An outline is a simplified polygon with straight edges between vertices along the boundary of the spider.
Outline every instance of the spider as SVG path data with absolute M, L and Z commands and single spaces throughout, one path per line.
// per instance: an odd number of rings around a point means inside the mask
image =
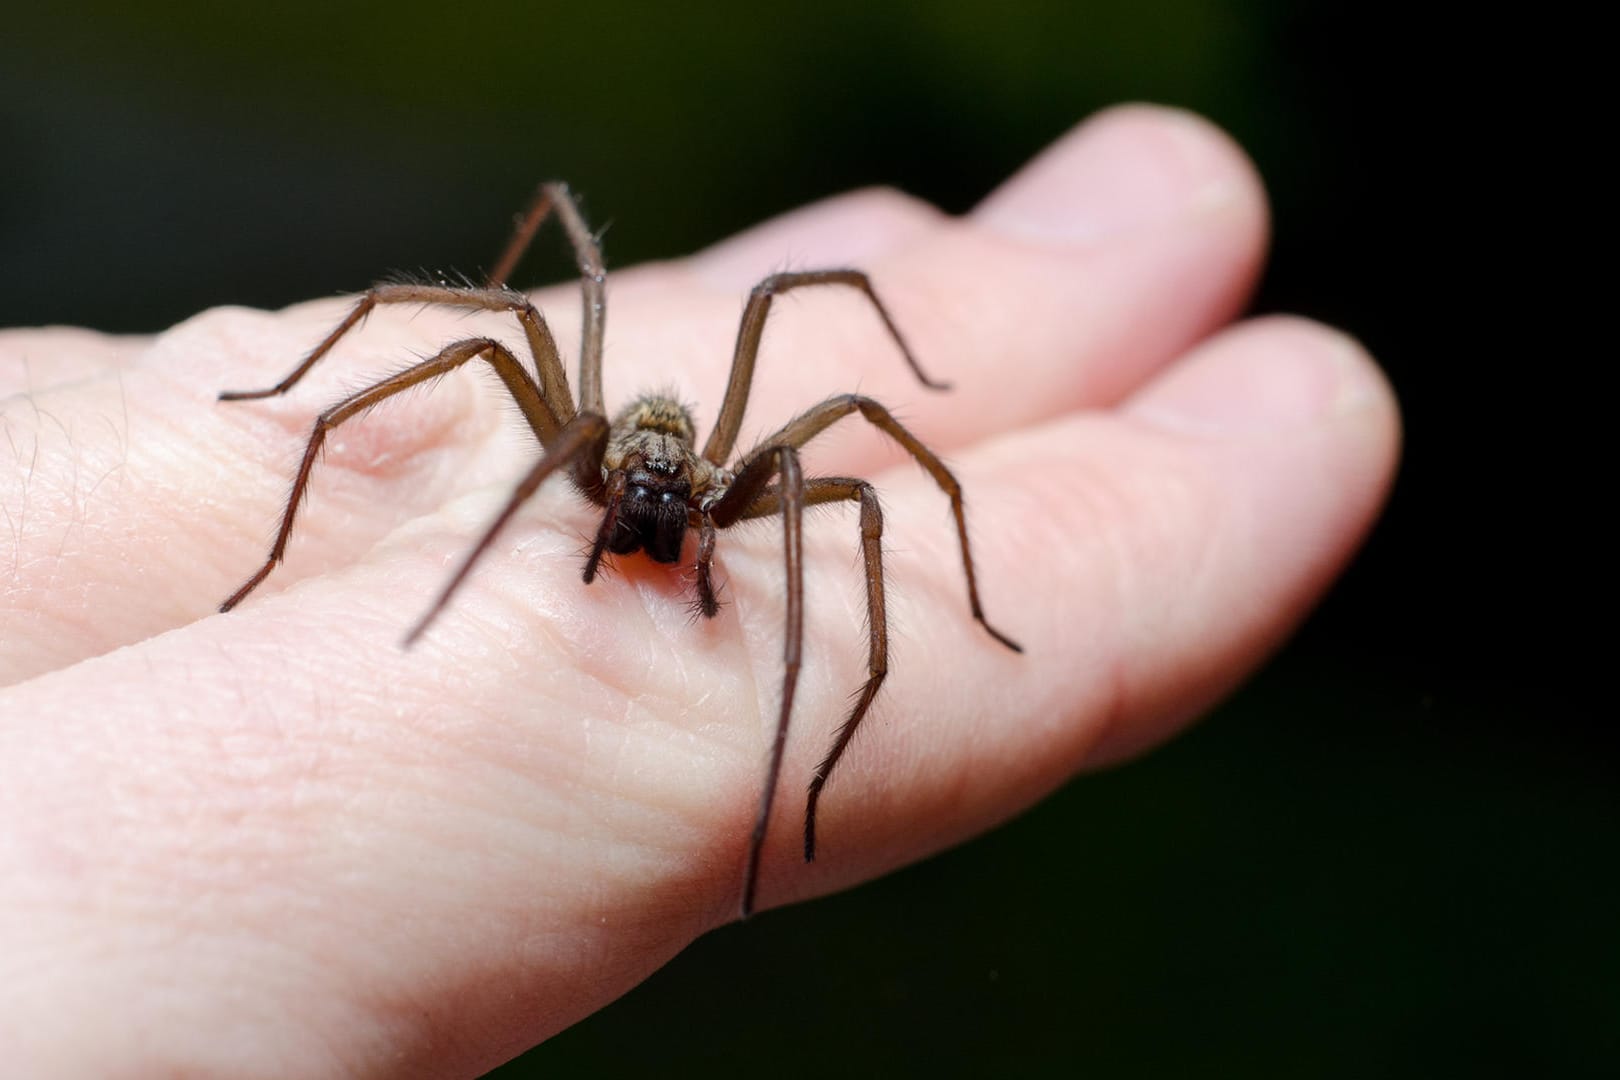
M 887 673 L 888 642 L 881 544 L 883 521 L 878 495 L 866 480 L 802 475 L 798 450 L 841 418 L 858 413 L 906 450 L 949 498 L 960 545 L 971 614 L 996 641 L 1018 653 L 1023 648 L 988 623 L 978 593 L 959 484 L 947 467 L 881 404 L 860 394 L 838 394 L 806 410 L 728 467 L 743 418 L 767 314 L 775 297 L 797 288 L 841 285 L 864 294 L 919 382 L 934 390 L 949 388 L 927 377 L 864 273 L 854 268 L 772 273 L 754 286 L 744 308 L 721 410 L 700 454 L 689 409 L 666 395 L 641 395 L 609 420 L 603 406 L 602 375 L 606 277 L 598 244 L 565 183 L 542 183 L 483 286 L 399 282 L 374 285 L 282 381 L 263 390 L 221 392 L 222 401 L 260 399 L 286 393 L 379 304 L 418 304 L 513 313 L 524 333 L 535 376 L 506 345 L 485 336 L 451 342 L 437 353 L 344 398 L 320 414 L 311 431 L 266 562 L 219 607 L 228 612 L 253 591 L 282 559 L 314 466 L 329 432 L 388 398 L 477 359 L 488 362 L 508 390 L 544 452 L 403 641 L 407 648 L 419 639 L 519 507 L 554 473 L 563 472 L 581 496 L 605 510 L 582 570 L 587 585 L 596 578 L 605 552 L 626 556 L 639 550 L 660 564 L 680 561 L 688 529 L 697 531 L 694 608 L 707 618 L 719 611 L 713 564 L 717 532 L 741 521 L 780 514 L 783 523 L 787 585 L 785 648 L 780 710 L 747 852 L 740 908 L 745 919 L 754 908 L 763 845 L 776 791 L 800 666 L 804 600 L 801 518 L 806 505 L 858 502 L 868 621 L 868 676 L 809 783 L 804 828 L 804 860 L 815 858 L 817 805 L 824 787 L 866 715 Z M 505 282 L 543 222 L 555 213 L 575 254 L 582 281 L 583 309 L 578 404 L 572 397 L 554 337 L 536 306 Z

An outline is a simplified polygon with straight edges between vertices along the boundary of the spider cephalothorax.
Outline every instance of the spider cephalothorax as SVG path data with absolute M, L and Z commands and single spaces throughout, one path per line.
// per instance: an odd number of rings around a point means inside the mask
M 712 574 L 716 532 L 748 519 L 780 514 L 784 528 L 787 605 L 783 689 L 767 775 L 748 848 L 741 903 L 745 917 L 753 908 L 763 844 L 774 798 L 795 694 L 803 628 L 802 512 L 807 504 L 858 502 L 868 610 L 868 677 L 809 784 L 804 831 L 805 859 L 815 858 L 817 801 L 886 676 L 888 643 L 882 562 L 883 513 L 871 484 L 856 478 L 803 476 L 797 451 L 838 419 L 857 413 L 899 444 L 930 474 L 951 502 L 972 615 L 1001 645 L 1022 651 L 986 621 L 978 595 L 959 485 L 946 466 L 879 403 L 856 393 L 834 396 L 804 412 L 728 467 L 741 424 L 765 321 L 774 296 L 799 286 L 842 285 L 864 293 L 912 371 L 926 387 L 944 389 L 925 375 L 862 271 L 844 269 L 771 274 L 753 288 L 742 316 L 728 384 L 714 428 L 699 454 L 692 413 L 671 396 L 649 394 L 632 402 L 610 422 L 603 411 L 601 366 L 605 309 L 605 276 L 597 243 L 564 184 L 544 183 L 484 287 L 398 282 L 374 286 L 280 384 L 262 390 L 223 393 L 222 400 L 262 399 L 290 389 L 378 304 L 433 304 L 513 313 L 524 333 L 535 371 L 531 374 L 508 347 L 488 337 L 453 341 L 433 356 L 346 397 L 316 418 L 267 561 L 220 608 L 228 611 L 255 588 L 282 558 L 314 464 L 329 431 L 383 400 L 477 359 L 492 365 L 544 451 L 405 640 L 408 646 L 421 636 L 510 517 L 549 476 L 561 470 L 584 497 L 604 510 L 583 571 L 587 584 L 596 578 L 604 551 L 626 556 L 640 550 L 661 564 L 679 562 L 687 529 L 698 529 L 694 579 L 696 611 L 711 618 L 720 610 Z M 576 406 L 550 328 L 526 295 L 504 284 L 544 218 L 555 211 L 572 245 L 581 272 L 584 313 Z
M 678 563 L 693 507 L 717 484 L 729 481 L 729 475 L 695 455 L 695 427 L 689 411 L 669 396 L 647 395 L 631 403 L 612 421 L 602 462 L 603 482 L 611 491 L 615 486 L 614 474 L 623 473 L 622 494 L 607 507 L 617 518 L 606 549 L 621 556 L 643 549 L 655 562 Z

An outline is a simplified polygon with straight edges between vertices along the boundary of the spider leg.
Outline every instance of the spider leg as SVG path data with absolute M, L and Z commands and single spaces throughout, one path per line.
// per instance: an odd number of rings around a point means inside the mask
M 716 541 L 716 528 L 711 517 L 706 513 L 701 516 L 698 546 L 695 564 L 695 576 L 696 592 L 695 613 L 712 619 L 719 611 L 718 593 L 713 580 L 713 559 Z
M 566 186 L 558 182 L 546 182 L 539 185 L 525 210 L 514 217 L 514 231 L 492 269 L 487 274 L 485 284 L 489 289 L 506 287 L 511 274 L 528 250 L 539 228 L 556 206 L 556 189 L 560 188 L 566 191 Z
M 600 525 L 583 573 L 583 579 L 586 584 L 591 583 L 597 575 L 603 553 L 616 528 L 627 481 L 626 473 L 622 468 L 611 472 L 603 484 L 606 511 Z M 599 463 L 595 468 L 600 471 Z
M 913 372 L 926 387 L 939 390 L 949 389 L 949 384 L 932 381 L 924 372 L 864 272 L 851 269 L 832 269 L 806 272 L 785 272 L 769 275 L 753 288 L 741 319 L 728 383 L 715 426 L 704 447 L 703 458 L 717 465 L 730 456 L 739 433 L 750 389 L 765 322 L 774 297 L 799 287 L 819 285 L 843 285 L 857 289 L 867 297 Z
M 762 850 L 781 769 L 789 723 L 801 661 L 803 620 L 802 521 L 805 487 L 796 449 L 790 446 L 779 446 L 772 455 L 759 459 L 767 467 L 756 469 L 756 475 L 765 475 L 768 470 L 778 472 L 777 498 L 783 518 L 787 592 L 786 625 L 784 639 L 784 674 L 779 716 L 770 756 L 765 785 L 761 793 L 749 846 L 741 905 L 741 917 L 748 918 L 754 907 Z
M 539 377 L 539 388 L 560 426 L 573 418 L 575 410 L 555 340 L 542 316 L 525 294 L 504 288 L 479 289 L 420 284 L 381 284 L 373 286 L 358 300 L 347 316 L 282 380 L 270 388 L 248 391 L 224 391 L 218 396 L 225 401 L 261 399 L 285 393 L 298 383 L 341 339 L 379 305 L 408 303 L 439 305 L 481 310 L 514 312 L 523 330 Z
M 857 412 L 903 447 L 929 473 L 950 501 L 960 544 L 972 615 L 990 635 L 1012 651 L 1022 652 L 1022 647 L 988 623 L 979 599 L 960 486 L 945 464 L 877 402 L 855 393 L 833 397 L 806 411 L 767 439 L 738 466 L 731 488 L 707 510 L 719 529 L 743 519 L 767 515 L 780 506 L 786 516 L 788 495 L 783 484 L 769 488 L 770 464 L 786 448 L 800 448 L 838 420 Z M 831 748 L 816 770 L 807 799 L 805 835 L 806 860 L 813 859 L 815 848 L 815 816 L 820 793 L 869 708 L 886 674 L 887 638 L 880 546 L 883 519 L 875 496 L 864 482 L 835 479 L 812 482 L 808 491 L 792 498 L 813 503 L 859 497 L 862 503 L 862 543 L 868 588 L 869 638 L 869 675 Z M 794 601 L 795 582 L 790 572 L 790 607 Z M 775 775 L 767 780 L 774 787 Z
M 765 477 L 756 478 L 752 465 L 782 446 L 801 447 L 840 419 L 858 411 L 865 419 L 893 439 L 926 470 L 949 499 L 959 539 L 972 616 L 994 639 L 1015 652 L 1023 652 L 1022 647 L 988 623 L 979 596 L 967 530 L 960 484 L 938 456 L 913 435 L 881 404 L 857 393 L 835 396 L 809 409 L 762 442 L 738 470 L 732 487 L 710 510 L 716 525 L 722 529 L 742 518 L 751 516 L 752 505 L 764 489 Z
M 884 522 L 880 503 L 872 484 L 860 479 L 825 477 L 806 480 L 805 503 L 811 505 L 842 501 L 860 501 L 860 529 L 865 578 L 868 625 L 868 679 L 859 690 L 847 716 L 835 735 L 832 745 L 816 769 L 809 786 L 804 829 L 804 855 L 806 863 L 815 859 L 817 806 L 822 791 L 868 711 L 887 674 L 888 641 L 881 543 Z M 775 511 L 779 498 L 775 488 L 765 490 L 743 516 L 747 518 L 766 516 Z
M 321 413 L 314 424 L 267 560 L 259 570 L 221 605 L 220 611 L 229 611 L 257 587 L 283 558 L 298 510 L 305 496 L 313 469 L 329 431 L 390 397 L 445 374 L 475 358 L 487 360 L 500 377 L 537 436 L 544 444 L 557 437 L 562 426 L 536 383 L 511 351 L 492 339 L 470 339 L 450 344 L 436 355 L 349 396 Z
M 498 514 L 423 615 L 404 638 L 403 645 L 408 648 L 419 638 L 449 601 L 479 559 L 517 510 L 550 475 L 565 467 L 571 467 L 574 472 L 593 471 L 599 474 L 609 431 L 607 418 L 595 413 L 582 412 L 567 424 L 554 441 L 548 444 L 544 455 L 523 478 Z
M 574 251 L 582 283 L 583 320 L 581 340 L 580 375 L 581 411 L 604 412 L 601 378 L 601 363 L 605 316 L 605 271 L 597 240 L 590 230 L 566 184 L 559 182 L 546 182 L 539 186 L 527 210 L 518 217 L 515 232 L 487 279 L 489 288 L 502 288 L 547 216 L 554 210 Z

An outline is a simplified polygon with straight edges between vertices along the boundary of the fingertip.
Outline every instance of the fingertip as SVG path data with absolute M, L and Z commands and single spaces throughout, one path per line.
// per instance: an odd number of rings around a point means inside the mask
M 1232 214 L 1252 223 L 1261 239 L 1265 232 L 1265 196 L 1257 172 L 1243 151 L 1225 132 L 1196 114 L 1176 108 L 1136 104 L 1104 110 L 1070 130 L 980 204 L 972 216 L 977 222 L 1004 236 L 1059 247 L 1086 246 L 1120 235 L 1177 223 L 1192 215 Z
M 1263 435 L 1329 422 L 1361 411 L 1396 413 L 1393 393 L 1377 364 L 1357 340 L 1334 328 L 1300 317 L 1276 316 L 1251 321 L 1221 334 L 1160 376 L 1125 406 L 1126 413 L 1156 426 L 1184 433 L 1213 436 Z

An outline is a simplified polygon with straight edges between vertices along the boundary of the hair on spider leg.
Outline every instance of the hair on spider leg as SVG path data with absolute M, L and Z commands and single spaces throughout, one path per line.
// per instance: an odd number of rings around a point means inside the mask
M 435 273 L 423 267 L 413 269 L 397 268 L 386 271 L 375 280 L 374 285 L 417 286 L 432 286 L 440 284 Z
M 692 569 L 682 574 L 681 578 L 688 583 L 688 597 L 686 603 L 689 625 L 695 625 L 718 616 L 719 612 L 727 603 L 725 596 L 729 585 L 729 578 L 714 578 L 711 573 L 706 580 L 702 571 L 695 564 Z
M 598 555 L 598 560 L 593 570 L 594 577 L 605 581 L 622 579 L 624 575 L 618 557 L 611 552 L 604 551 Z M 591 558 L 595 550 L 595 539 L 583 533 L 576 532 L 580 545 L 575 551 L 576 557 L 583 563 Z
M 393 406 L 396 401 L 405 401 L 432 391 L 449 372 L 443 372 L 428 378 L 414 383 L 395 395 L 370 402 L 353 413 L 349 419 L 358 421 L 369 418 L 375 410 L 384 405 Z M 382 378 L 387 379 L 398 378 L 415 369 L 430 358 L 431 354 L 412 352 L 418 358 L 413 362 L 397 366 Z M 345 397 L 352 397 L 363 392 L 378 381 L 374 378 L 364 383 L 352 377 L 343 380 L 342 392 Z M 323 441 L 321 452 L 324 456 L 328 449 Z
M 688 626 L 698 626 L 717 617 L 720 610 L 726 606 L 724 584 L 716 586 L 714 590 L 714 601 L 712 609 L 704 599 L 696 595 L 690 596 L 685 602 L 687 617 L 686 621 Z
M 478 287 L 464 272 L 454 268 L 429 270 L 425 268 L 419 268 L 419 280 L 410 282 L 407 275 L 401 275 L 404 280 L 397 283 L 426 284 L 442 287 L 469 290 Z
M 519 295 L 527 295 L 505 284 L 485 285 L 472 279 L 466 272 L 457 268 L 437 269 L 420 267 L 413 269 L 393 269 L 375 279 L 374 286 L 421 287 L 452 290 L 461 293 L 484 291 L 503 291 Z M 420 302 L 420 308 L 447 307 L 459 308 L 463 314 L 477 314 L 479 309 L 456 304 L 428 300 Z
M 890 641 L 881 503 L 872 484 L 855 477 L 804 476 L 799 451 L 841 420 L 856 415 L 902 449 L 931 477 L 950 503 L 972 617 L 990 637 L 1013 651 L 1021 648 L 989 623 L 980 601 L 960 485 L 947 466 L 884 405 L 858 392 L 834 395 L 806 409 L 739 456 L 735 451 L 752 389 L 756 361 L 773 300 L 799 288 L 840 287 L 863 294 L 912 374 L 927 388 L 947 388 L 924 371 L 864 272 L 848 268 L 775 272 L 758 281 L 744 303 L 725 392 L 700 450 L 694 410 L 671 393 L 643 395 L 610 413 L 601 391 L 607 281 L 598 241 L 565 184 L 540 184 L 486 281 L 453 286 L 443 274 L 418 283 L 376 284 L 359 297 L 350 311 L 279 383 L 261 390 L 224 392 L 222 401 L 262 399 L 289 391 L 377 306 L 410 304 L 503 314 L 517 321 L 526 357 L 492 337 L 453 340 L 433 355 L 351 393 L 319 414 L 312 428 L 267 559 L 220 607 L 228 611 L 255 589 L 281 560 L 328 433 L 383 402 L 477 360 L 495 371 L 542 451 L 407 633 L 407 648 L 435 621 L 517 511 L 555 473 L 603 513 L 595 536 L 587 539 L 584 585 L 611 567 L 610 558 L 643 553 L 650 564 L 679 564 L 685 556 L 687 533 L 698 534 L 692 587 L 701 616 L 718 613 L 723 585 L 714 574 L 717 536 L 749 520 L 780 519 L 786 602 L 780 703 L 752 831 L 746 843 L 739 910 L 745 918 L 754 909 L 803 653 L 805 600 L 803 522 L 806 508 L 855 502 L 865 590 L 867 676 L 810 781 L 804 819 L 804 857 L 814 858 L 817 801 L 887 676 Z M 546 218 L 556 217 L 575 256 L 581 294 L 578 382 L 570 387 L 554 334 L 532 299 L 505 284 Z

